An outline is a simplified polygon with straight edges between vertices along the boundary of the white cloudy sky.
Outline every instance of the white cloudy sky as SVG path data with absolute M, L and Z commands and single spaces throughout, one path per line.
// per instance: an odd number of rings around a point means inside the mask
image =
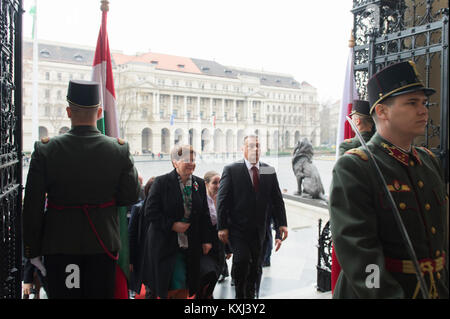
M 297 81 L 306 81 L 318 88 L 320 100 L 333 99 L 341 99 L 346 63 L 349 50 L 348 46 L 353 20 L 351 12 L 352 0 L 172 0 L 110 0 L 110 10 L 108 14 L 108 32 L 111 49 L 130 54 L 150 51 L 201 59 L 214 60 L 222 64 L 289 74 L 294 76 Z M 100 0 L 37 0 L 38 16 L 38 39 L 78 44 L 95 47 L 101 21 Z M 28 11 L 35 0 L 24 0 L 24 37 L 31 37 L 32 20 Z

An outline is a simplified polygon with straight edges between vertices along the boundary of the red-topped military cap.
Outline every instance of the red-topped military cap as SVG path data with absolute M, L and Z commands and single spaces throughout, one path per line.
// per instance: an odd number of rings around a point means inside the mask
M 370 104 L 370 115 L 373 111 L 375 106 L 387 98 L 421 90 L 428 96 L 436 92 L 431 88 L 426 88 L 421 81 L 414 62 L 410 61 L 406 61 L 404 62 L 396 63 L 388 66 L 375 74 L 370 78 L 367 85 L 369 102 Z
M 85 108 L 94 108 L 100 106 L 100 88 L 99 83 L 91 81 L 71 80 L 69 83 L 67 97 L 67 101 L 72 104 L 78 107 Z

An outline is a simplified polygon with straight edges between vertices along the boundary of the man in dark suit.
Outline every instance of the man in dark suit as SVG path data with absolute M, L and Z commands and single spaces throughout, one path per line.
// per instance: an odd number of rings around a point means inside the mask
M 130 154 L 128 143 L 122 140 L 103 135 L 96 127 L 96 122 L 101 113 L 98 83 L 87 81 L 70 81 L 67 98 L 69 105 L 66 110 L 72 124 L 72 129 L 65 134 L 49 139 L 48 137 L 35 143 L 26 184 L 23 211 L 23 236 L 25 257 L 29 258 L 48 277 L 48 298 L 112 298 L 114 294 L 115 270 L 117 254 L 120 248 L 119 218 L 117 207 L 131 205 L 137 201 L 140 189 L 137 172 Z M 44 255 L 44 265 L 40 260 Z
M 233 254 L 233 267 L 235 283 L 236 298 L 255 298 L 255 287 L 262 256 L 262 248 L 266 232 L 266 228 L 268 205 L 272 204 L 272 211 L 275 222 L 282 235 L 282 240 L 286 239 L 288 234 L 285 207 L 274 168 L 259 161 L 260 153 L 260 146 L 257 135 L 249 135 L 244 138 L 244 159 L 226 166 L 222 175 L 217 199 L 218 235 L 221 241 L 225 243 L 230 243 Z

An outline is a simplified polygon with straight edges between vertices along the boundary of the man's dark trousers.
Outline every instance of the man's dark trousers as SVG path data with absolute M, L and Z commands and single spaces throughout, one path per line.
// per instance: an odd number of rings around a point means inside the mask
M 251 299 L 255 298 L 256 284 L 258 277 L 259 268 L 262 261 L 263 249 L 263 241 L 259 239 L 257 232 L 254 229 L 253 234 L 247 234 L 246 238 L 241 238 L 230 235 L 230 243 L 233 254 L 233 275 L 235 282 L 236 299 Z

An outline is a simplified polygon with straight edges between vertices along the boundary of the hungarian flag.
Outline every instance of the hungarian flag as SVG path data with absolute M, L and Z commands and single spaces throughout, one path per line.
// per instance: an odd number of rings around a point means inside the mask
M 343 94 L 340 111 L 336 144 L 336 159 L 339 155 L 339 146 L 343 141 L 345 139 L 352 138 L 355 134 L 345 117 L 351 113 L 354 100 L 358 100 L 358 94 L 356 89 L 356 85 L 354 77 L 353 56 L 353 50 L 354 42 L 353 37 L 349 42 L 349 47 L 350 47 L 346 70 Z M 340 264 L 337 259 L 333 244 L 332 251 L 331 280 L 331 288 L 333 293 L 338 278 L 341 270 Z
M 102 21 L 97 43 L 93 65 L 93 69 L 92 80 L 100 83 L 101 91 L 101 101 L 103 109 L 103 116 L 97 122 L 97 127 L 102 133 L 112 137 L 119 138 L 118 119 L 116 112 L 116 101 L 113 77 L 111 59 L 107 31 L 107 13 L 108 9 L 107 5 L 102 4 Z M 128 236 L 127 207 L 118 207 L 120 231 L 121 247 L 116 269 L 115 299 L 128 299 L 128 290 L 127 281 L 129 277 L 129 251 Z

